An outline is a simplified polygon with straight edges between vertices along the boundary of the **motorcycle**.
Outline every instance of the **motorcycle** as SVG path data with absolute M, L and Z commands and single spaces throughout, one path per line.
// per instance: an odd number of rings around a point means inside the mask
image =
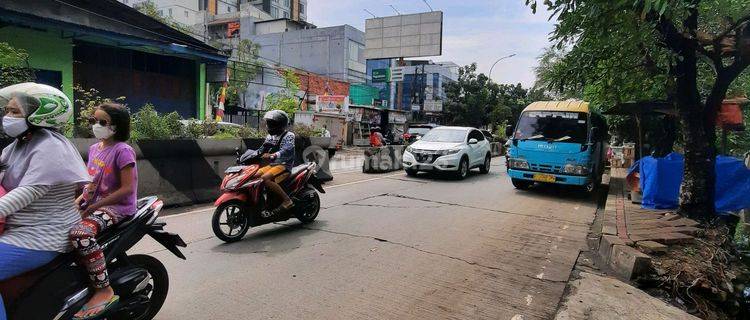
M 229 243 L 241 240 L 250 228 L 276 222 L 286 221 L 294 217 L 303 223 L 309 223 L 315 220 L 320 210 L 320 198 L 318 192 L 325 193 L 320 181 L 315 175 L 318 169 L 317 163 L 312 162 L 299 165 L 295 167 L 289 172 L 279 177 L 276 181 L 287 193 L 294 203 L 294 207 L 276 215 L 271 214 L 272 209 L 280 205 L 281 201 L 267 191 L 262 179 L 254 176 L 264 164 L 260 152 L 241 162 L 239 149 L 236 149 L 237 159 L 237 166 L 229 167 L 225 172 L 225 176 L 220 187 L 222 194 L 215 202 L 216 209 L 212 218 L 212 228 L 215 235 L 223 241 Z
M 99 319 L 127 319 L 150 320 L 158 313 L 166 299 L 169 285 L 168 273 L 164 265 L 156 258 L 146 255 L 130 255 L 126 253 L 147 234 L 179 258 L 186 259 L 177 247 L 187 247 L 179 235 L 164 231 L 165 222 L 157 221 L 157 217 L 164 203 L 156 197 L 147 197 L 137 201 L 138 212 L 132 217 L 120 223 L 112 229 L 104 232 L 98 238 L 107 262 L 112 288 L 121 298 L 115 308 L 102 315 Z M 73 252 L 60 256 L 45 266 L 0 283 L 0 292 L 5 302 L 8 319 L 13 320 L 36 319 L 51 319 L 58 320 L 71 319 L 90 298 L 93 292 L 89 285 L 88 276 L 83 268 L 76 263 L 78 259 Z

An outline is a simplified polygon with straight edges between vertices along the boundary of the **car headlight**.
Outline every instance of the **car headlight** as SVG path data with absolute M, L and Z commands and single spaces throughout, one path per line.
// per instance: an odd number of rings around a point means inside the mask
M 406 152 L 413 153 L 414 148 L 410 146 L 409 145 L 406 149 L 405 148 Z
M 529 169 L 529 165 L 527 161 L 522 159 L 509 159 L 509 163 L 508 164 L 510 168 L 519 169 Z
M 586 175 L 590 172 L 588 167 L 584 165 L 570 164 L 566 164 L 563 169 L 563 172 L 567 174 L 580 175 Z

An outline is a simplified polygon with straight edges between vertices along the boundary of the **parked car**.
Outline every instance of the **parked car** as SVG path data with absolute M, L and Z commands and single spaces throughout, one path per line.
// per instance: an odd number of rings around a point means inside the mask
M 491 153 L 490 143 L 480 131 L 474 128 L 445 126 L 436 128 L 429 131 L 418 141 L 406 148 L 402 161 L 407 174 L 413 176 L 422 171 L 451 172 L 458 178 L 462 179 L 466 177 L 470 169 L 479 168 L 481 173 L 488 173 L 490 169 Z
M 420 139 L 428 132 L 432 129 L 439 126 L 435 124 L 411 124 L 407 130 L 407 132 L 403 134 L 403 136 L 405 143 L 411 143 Z

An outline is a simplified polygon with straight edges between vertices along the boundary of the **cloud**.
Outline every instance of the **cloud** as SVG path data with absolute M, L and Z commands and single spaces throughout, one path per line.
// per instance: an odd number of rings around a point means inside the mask
M 548 21 L 549 14 L 545 12 L 532 13 L 523 0 L 427 0 L 433 8 L 444 12 L 444 25 L 443 56 L 430 58 L 434 61 L 453 61 L 460 65 L 464 65 L 477 62 L 479 72 L 488 73 L 492 64 L 500 57 L 515 53 L 515 57 L 499 62 L 494 69 L 492 77 L 498 83 L 521 83 L 526 87 L 532 86 L 535 78 L 533 69 L 537 64 L 537 58 L 549 43 L 548 37 L 553 28 L 553 22 Z M 422 0 L 308 0 L 308 20 L 320 27 L 348 24 L 364 31 L 364 21 L 372 17 L 363 10 L 368 10 L 379 16 L 395 15 L 394 11 L 387 4 L 392 4 L 403 14 L 422 12 L 429 10 Z

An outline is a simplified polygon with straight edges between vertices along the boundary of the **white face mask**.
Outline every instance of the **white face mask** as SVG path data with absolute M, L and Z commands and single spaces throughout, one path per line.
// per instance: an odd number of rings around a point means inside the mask
M 93 129 L 92 130 L 94 135 L 97 139 L 104 140 L 108 139 L 113 136 L 115 132 L 114 131 L 110 126 L 103 126 L 97 123 L 93 125 Z
M 2 123 L 3 125 L 3 129 L 7 135 L 15 138 L 26 132 L 29 128 L 25 118 L 17 118 L 5 116 Z

